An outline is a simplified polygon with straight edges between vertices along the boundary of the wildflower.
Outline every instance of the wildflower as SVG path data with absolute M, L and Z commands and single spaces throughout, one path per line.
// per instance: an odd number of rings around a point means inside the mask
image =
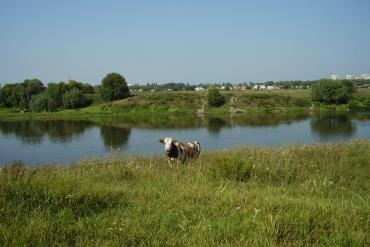
M 253 223 L 254 222 L 257 216 L 260 211 L 260 209 L 254 208 L 254 212 L 255 212 L 253 219 Z
M 333 185 L 334 183 L 334 182 L 330 180 L 329 183 L 329 185 Z

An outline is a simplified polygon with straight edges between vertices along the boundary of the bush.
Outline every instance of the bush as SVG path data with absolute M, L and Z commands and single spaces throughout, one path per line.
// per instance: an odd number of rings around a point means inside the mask
M 348 104 L 348 108 L 353 111 L 358 110 L 366 111 L 370 110 L 370 99 L 368 98 L 360 98 L 356 99 L 351 99 Z
M 105 101 L 110 101 L 122 99 L 127 98 L 129 95 L 129 89 L 126 82 L 124 77 L 117 73 L 109 73 L 103 78 L 102 83 L 100 90 L 100 94 L 102 99 Z
M 209 107 L 210 106 L 217 107 L 221 106 L 225 103 L 225 99 L 220 93 L 217 88 L 213 87 L 210 87 L 208 90 L 207 99 Z
M 88 101 L 86 97 L 81 90 L 80 90 L 76 88 L 65 93 L 63 97 L 63 106 L 66 108 L 73 109 L 82 107 L 87 105 L 88 103 Z
M 312 97 L 314 101 L 322 102 L 328 104 L 343 104 L 348 102 L 351 97 L 354 90 L 353 83 L 350 81 L 339 81 L 333 80 L 323 79 L 312 85 Z
M 29 105 L 30 110 L 34 112 L 38 112 L 47 111 L 48 109 L 48 98 L 47 96 L 43 94 L 38 94 L 40 95 L 33 95 L 31 99 Z

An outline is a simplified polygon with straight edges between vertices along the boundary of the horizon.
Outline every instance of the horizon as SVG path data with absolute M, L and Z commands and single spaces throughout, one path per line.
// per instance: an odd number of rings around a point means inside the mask
M 278 81 L 315 80 L 336 75 L 343 77 L 348 74 L 357 76 L 370 73 L 370 33 L 366 31 L 370 23 L 370 1 L 363 0 L 355 1 L 344 0 L 336 1 L 302 1 L 286 0 L 277 2 L 272 0 L 225 3 L 221 1 L 188 1 L 184 2 L 158 1 L 154 2 L 146 1 L 139 2 L 131 1 L 70 1 L 56 2 L 42 0 L 38 1 L 13 1 L 0 3 L 0 72 L 0 84 L 14 83 L 33 78 L 39 79 L 44 83 L 74 80 L 98 86 L 107 73 L 116 72 L 124 76 L 128 84 L 139 84 L 154 83 L 163 84 L 172 82 L 193 84 L 230 82 L 231 83 Z

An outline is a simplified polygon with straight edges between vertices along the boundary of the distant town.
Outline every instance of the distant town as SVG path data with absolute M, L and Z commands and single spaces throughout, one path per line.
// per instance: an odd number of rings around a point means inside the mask
M 351 74 L 347 74 L 343 77 L 339 76 L 341 75 L 332 74 L 330 77 L 330 79 L 335 80 L 343 79 L 350 80 L 368 80 L 370 79 L 370 75 L 368 74 L 361 74 L 360 76 L 356 76 Z
M 135 84 L 130 84 L 128 85 L 131 91 L 135 92 L 136 91 L 152 91 L 150 92 L 159 91 L 199 91 L 197 92 L 206 91 L 211 85 L 221 90 L 264 90 L 271 91 L 269 90 L 290 89 L 309 89 L 313 83 L 317 82 L 319 80 L 285 80 L 283 81 L 268 81 L 260 83 L 261 82 L 251 82 L 253 81 L 239 83 L 223 82 L 191 84 L 189 83 L 177 83 L 173 82 L 161 84 L 157 83 Z M 357 76 L 350 74 L 343 76 L 333 74 L 327 79 L 336 80 L 347 80 L 352 81 L 355 86 L 359 88 L 370 88 L 370 74 L 362 74 L 359 76 Z

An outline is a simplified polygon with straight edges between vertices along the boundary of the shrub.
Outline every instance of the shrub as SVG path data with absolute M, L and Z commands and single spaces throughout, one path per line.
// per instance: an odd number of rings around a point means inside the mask
M 209 107 L 210 106 L 217 107 L 221 106 L 225 103 L 225 99 L 220 93 L 217 88 L 213 87 L 210 87 L 208 90 L 207 99 Z

